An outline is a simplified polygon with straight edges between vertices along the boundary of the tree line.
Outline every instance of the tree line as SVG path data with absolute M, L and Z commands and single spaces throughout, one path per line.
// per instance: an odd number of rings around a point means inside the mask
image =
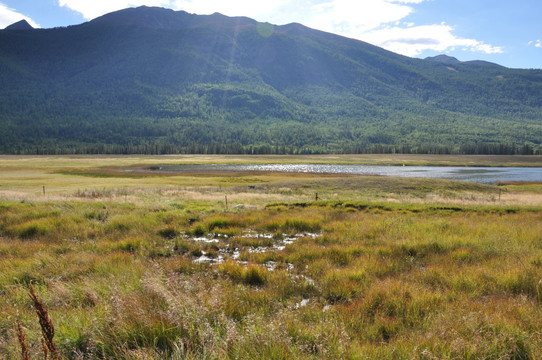
M 22 155 L 122 155 L 137 154 L 150 155 L 187 154 L 229 154 L 258 155 L 282 155 L 339 154 L 426 154 L 441 155 L 445 154 L 458 155 L 542 155 L 542 148 L 527 143 L 523 144 L 503 143 L 479 143 L 463 144 L 458 146 L 436 145 L 416 145 L 418 146 L 378 144 L 348 145 L 333 148 L 325 146 L 317 146 L 313 145 L 300 147 L 295 146 L 262 144 L 258 145 L 243 145 L 237 142 L 229 143 L 222 143 L 216 142 L 208 144 L 192 143 L 185 145 L 157 142 L 148 142 L 139 144 L 76 144 L 31 146 L 27 147 L 21 146 L 0 151 L 5 154 Z

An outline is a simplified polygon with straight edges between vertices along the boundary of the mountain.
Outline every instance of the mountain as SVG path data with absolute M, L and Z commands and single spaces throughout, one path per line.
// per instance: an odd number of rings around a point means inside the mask
M 426 57 L 425 60 L 433 61 L 448 64 L 457 64 L 462 62 L 457 59 L 457 58 L 442 54 L 432 57 Z
M 449 56 L 442 54 L 432 57 L 426 57 L 425 60 L 443 63 L 446 64 L 456 64 L 463 63 L 476 65 L 487 66 L 491 66 L 502 67 L 502 66 L 494 63 L 480 60 L 475 60 L 463 62 L 454 57 Z
M 280 26 L 258 22 L 245 17 L 228 17 L 217 13 L 204 16 L 154 7 L 139 7 L 114 12 L 77 26 L 26 31 L 0 30 L 0 153 L 144 152 L 149 153 L 192 152 L 347 152 L 376 151 L 529 153 L 540 150 L 542 138 L 542 71 L 510 69 L 473 62 L 445 62 L 408 58 L 363 42 L 311 29 L 296 23 Z
M 5 30 L 30 30 L 34 28 L 27 22 L 27 21 L 23 19 L 5 28 Z

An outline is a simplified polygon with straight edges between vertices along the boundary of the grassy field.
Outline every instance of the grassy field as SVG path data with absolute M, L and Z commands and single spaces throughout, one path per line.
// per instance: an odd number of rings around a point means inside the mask
M 31 283 L 48 310 L 55 329 L 54 340 L 61 356 L 66 359 L 425 359 L 542 359 L 542 184 L 518 184 L 500 186 L 427 179 L 405 179 L 369 176 L 326 176 L 279 174 L 133 174 L 123 169 L 167 163 L 205 163 L 288 162 L 288 157 L 132 157 L 0 157 L 0 358 L 22 359 L 16 324 L 18 318 L 27 339 L 29 356 L 33 359 L 43 358 L 40 324 L 28 294 Z M 541 157 L 526 157 L 320 156 L 290 158 L 291 162 L 542 166 Z

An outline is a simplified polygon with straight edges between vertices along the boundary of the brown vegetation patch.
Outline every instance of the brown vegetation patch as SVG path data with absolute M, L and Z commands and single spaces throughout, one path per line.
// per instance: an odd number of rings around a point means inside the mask
M 542 185 L 542 181 L 498 181 L 494 183 L 497 186 L 516 185 Z

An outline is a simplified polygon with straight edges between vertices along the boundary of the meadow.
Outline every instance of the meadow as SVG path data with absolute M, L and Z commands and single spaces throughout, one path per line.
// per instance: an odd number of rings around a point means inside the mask
M 17 332 L 17 319 L 26 337 L 28 358 L 43 359 L 42 332 L 29 292 L 31 284 L 47 309 L 55 330 L 54 341 L 63 359 L 523 359 L 542 359 L 542 184 L 510 184 L 488 185 L 432 179 L 407 179 L 370 176 L 317 176 L 308 174 L 218 173 L 154 174 L 133 169 L 169 163 L 207 163 L 284 162 L 542 166 L 542 157 L 363 156 L 261 157 L 204 156 L 122 157 L 0 157 L 0 358 L 23 359 Z

